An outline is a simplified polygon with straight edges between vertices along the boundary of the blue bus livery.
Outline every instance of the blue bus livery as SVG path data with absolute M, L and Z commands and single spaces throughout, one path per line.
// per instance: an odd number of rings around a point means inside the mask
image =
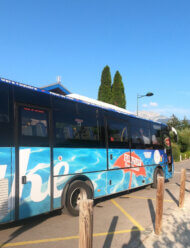
M 97 198 L 146 185 L 151 184 L 156 187 L 158 173 L 164 176 L 167 180 L 173 176 L 173 161 L 168 127 L 164 124 L 150 121 L 134 116 L 119 108 L 106 104 L 74 96 L 63 96 L 12 81 L 0 78 L 0 198 L 0 223 L 5 223 L 33 216 L 65 207 L 73 215 L 78 215 L 78 204 L 81 188 L 85 192 L 88 198 Z

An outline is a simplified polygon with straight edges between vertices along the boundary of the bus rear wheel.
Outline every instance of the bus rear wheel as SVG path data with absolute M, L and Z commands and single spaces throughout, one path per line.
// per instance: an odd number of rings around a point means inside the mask
M 162 169 L 160 168 L 156 168 L 154 174 L 152 188 L 157 188 L 157 177 L 160 176 L 164 177 L 164 173 Z
M 81 197 L 81 191 L 87 199 L 92 199 L 93 197 L 93 193 L 91 187 L 84 181 L 75 180 L 77 181 L 72 182 L 69 187 L 67 192 L 66 201 L 66 206 L 68 213 L 74 216 L 78 216 L 79 214 L 79 204 Z

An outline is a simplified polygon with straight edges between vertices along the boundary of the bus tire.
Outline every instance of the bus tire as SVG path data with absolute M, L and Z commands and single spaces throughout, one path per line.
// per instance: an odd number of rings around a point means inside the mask
M 75 216 L 79 216 L 79 206 L 80 196 L 80 192 L 81 188 L 85 192 L 88 199 L 92 199 L 93 197 L 93 193 L 91 187 L 84 181 L 76 180 L 70 184 L 68 189 L 67 192 L 65 206 L 66 204 L 66 208 L 70 215 Z
M 160 176 L 164 177 L 164 173 L 162 169 L 160 168 L 156 168 L 154 173 L 153 180 L 152 188 L 157 188 L 157 177 Z

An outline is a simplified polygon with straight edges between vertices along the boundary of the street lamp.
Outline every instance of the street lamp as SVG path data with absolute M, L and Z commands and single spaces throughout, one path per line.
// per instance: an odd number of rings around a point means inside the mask
M 149 92 L 145 95 L 138 95 L 137 93 L 137 117 L 138 115 L 138 99 L 143 97 L 147 97 L 145 96 L 149 97 L 155 95 L 151 92 Z

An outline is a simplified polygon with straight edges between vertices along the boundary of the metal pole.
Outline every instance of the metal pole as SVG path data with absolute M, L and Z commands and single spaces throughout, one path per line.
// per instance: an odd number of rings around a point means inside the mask
M 138 95 L 137 93 L 137 117 L 138 115 L 138 99 L 146 96 L 152 96 L 154 94 L 150 92 L 145 95 Z

